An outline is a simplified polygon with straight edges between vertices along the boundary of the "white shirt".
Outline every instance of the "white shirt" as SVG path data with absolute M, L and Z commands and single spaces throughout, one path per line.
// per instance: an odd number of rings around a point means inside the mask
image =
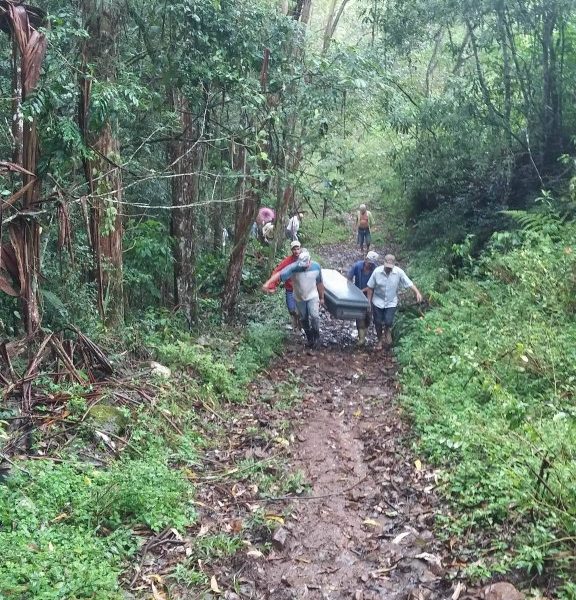
M 294 297 L 296 301 L 308 301 L 319 298 L 317 285 L 322 282 L 321 266 L 316 261 L 311 261 L 308 267 L 300 267 L 297 260 L 283 269 L 280 273 L 280 278 L 284 283 L 287 279 L 291 279 L 294 293 Z
M 374 290 L 372 302 L 377 308 L 389 308 L 398 306 L 398 298 L 397 293 L 400 286 L 403 289 L 413 287 L 413 283 L 401 268 L 394 266 L 388 275 L 384 270 L 384 266 L 379 266 L 373 272 L 367 284 L 368 287 Z
M 262 231 L 263 236 L 267 239 L 272 239 L 274 232 L 274 227 L 273 223 L 269 222 L 263 226 Z
M 287 226 L 287 230 L 293 235 L 297 235 L 298 231 L 299 231 L 300 221 L 298 217 L 298 215 L 294 215 L 289 221 Z

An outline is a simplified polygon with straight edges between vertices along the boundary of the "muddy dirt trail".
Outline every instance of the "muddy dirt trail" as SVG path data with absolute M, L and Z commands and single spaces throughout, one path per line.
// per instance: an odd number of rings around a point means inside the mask
M 259 599 L 362 599 L 449 598 L 455 591 L 455 583 L 449 580 L 443 549 L 431 532 L 435 507 L 435 477 L 410 450 L 410 433 L 405 418 L 395 400 L 397 390 L 396 363 L 392 352 L 375 352 L 373 336 L 365 349 L 355 349 L 355 322 L 333 320 L 326 312 L 322 314 L 322 344 L 320 350 L 304 351 L 302 338 L 293 334 L 282 359 L 270 369 L 275 380 L 299 381 L 302 402 L 291 415 L 292 442 L 288 450 L 290 472 L 303 472 L 310 488 L 302 498 L 276 503 L 268 510 L 290 515 L 273 536 L 273 550 L 255 563 L 244 578 L 252 583 L 243 589 L 246 596 Z M 322 266 L 344 270 L 360 256 L 352 249 L 347 252 L 336 246 L 322 249 Z M 253 392 L 257 396 L 263 390 L 256 382 Z
M 356 349 L 354 322 L 333 320 L 324 312 L 321 326 L 322 344 L 319 350 L 306 351 L 302 337 L 293 333 L 282 356 L 250 389 L 251 407 L 237 414 L 237 435 L 231 434 L 231 446 L 244 448 L 245 456 L 265 460 L 274 450 L 268 440 L 275 435 L 277 422 L 287 419 L 286 410 L 277 408 L 288 400 L 281 393 L 298 385 L 299 401 L 289 410 L 290 433 L 282 451 L 289 468 L 278 476 L 301 472 L 308 486 L 304 493 L 273 499 L 246 502 L 250 489 L 226 491 L 250 509 L 264 506 L 267 513 L 282 516 L 274 533 L 269 535 L 269 550 L 255 552 L 251 547 L 231 565 L 222 564 L 217 574 L 218 582 L 228 585 L 224 597 L 230 600 L 248 599 L 271 600 L 307 599 L 311 600 L 450 599 L 479 597 L 459 583 L 460 560 L 449 555 L 449 544 L 438 542 L 432 531 L 437 504 L 435 474 L 413 453 L 410 427 L 397 402 L 397 365 L 392 351 L 374 351 L 374 338 L 369 336 L 367 348 Z M 322 249 L 321 265 L 342 270 L 361 257 L 352 249 L 342 252 L 342 246 Z M 245 432 L 256 424 L 269 430 L 271 436 L 248 438 Z M 206 502 L 226 501 L 225 495 L 212 488 Z M 254 548 L 263 540 L 254 538 Z

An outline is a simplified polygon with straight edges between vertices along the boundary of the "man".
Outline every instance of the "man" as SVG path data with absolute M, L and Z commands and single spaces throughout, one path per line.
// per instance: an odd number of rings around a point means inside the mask
M 369 251 L 371 243 L 371 236 L 370 229 L 373 224 L 373 218 L 371 212 L 367 210 L 366 204 L 361 204 L 357 213 L 356 219 L 357 235 L 357 243 L 361 252 L 364 252 L 364 244 L 366 244 L 366 250 Z
M 298 234 L 300 226 L 301 221 L 303 217 L 303 213 L 295 212 L 289 221 L 286 228 L 286 235 L 289 240 L 294 241 L 298 240 Z
M 422 302 L 422 296 L 420 292 L 403 270 L 395 265 L 395 257 L 388 253 L 384 258 L 384 264 L 375 269 L 367 283 L 367 297 L 371 304 L 372 313 L 378 340 L 376 350 L 383 348 L 382 334 L 384 329 L 384 340 L 388 348 L 392 343 L 392 336 L 391 331 L 398 302 L 397 294 L 399 287 L 413 289 L 418 303 Z
M 352 282 L 367 296 L 368 291 L 367 284 L 373 272 L 377 266 L 376 262 L 380 256 L 375 251 L 369 251 L 364 259 L 354 263 L 348 272 L 347 277 Z M 365 317 L 356 320 L 356 325 L 358 332 L 358 346 L 364 346 L 366 339 L 366 331 L 370 323 L 370 309 L 368 309 Z
M 264 243 L 268 244 L 273 240 L 274 232 L 274 223 L 275 222 L 272 221 L 265 223 L 262 228 L 262 235 Z
M 317 348 L 320 340 L 319 321 L 319 306 L 324 303 L 324 287 L 322 282 L 321 267 L 317 262 L 311 260 L 310 253 L 302 247 L 298 261 L 291 264 L 279 272 L 272 275 L 262 286 L 263 292 L 270 293 L 274 291 L 273 285 L 279 281 L 285 281 L 292 279 L 294 295 L 300 319 L 307 338 L 306 347 Z
M 285 296 L 287 309 L 291 317 L 293 331 L 300 332 L 300 323 L 296 303 L 294 296 L 293 288 L 291 279 L 289 279 L 284 282 Z M 301 247 L 300 242 L 296 240 L 290 244 L 291 254 L 283 259 L 272 271 L 272 275 L 281 272 L 283 269 L 297 261 L 301 251 Z M 279 282 L 274 283 L 276 284 L 271 284 L 268 291 L 274 291 Z

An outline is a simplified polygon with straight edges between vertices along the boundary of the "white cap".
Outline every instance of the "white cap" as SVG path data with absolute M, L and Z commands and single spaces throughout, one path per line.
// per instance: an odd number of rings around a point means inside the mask
M 301 266 L 306 266 L 310 263 L 311 257 L 309 251 L 305 249 L 302 249 L 300 254 L 299 256 L 298 265 Z
M 296 247 L 300 247 L 301 245 L 301 243 L 297 240 L 295 240 L 291 242 L 290 247 L 292 249 Z
M 395 260 L 396 262 L 395 256 L 391 254 L 387 254 L 384 258 L 384 266 L 388 268 L 391 268 L 395 266 Z
M 378 253 L 377 253 L 374 251 L 369 251 L 366 256 L 366 260 L 373 261 L 377 261 L 379 257 Z

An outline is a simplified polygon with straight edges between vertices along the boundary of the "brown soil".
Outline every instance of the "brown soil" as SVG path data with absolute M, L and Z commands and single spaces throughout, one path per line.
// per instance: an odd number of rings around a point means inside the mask
M 434 495 L 434 474 L 421 467 L 409 449 L 408 428 L 400 410 L 394 401 L 395 385 L 393 356 L 369 352 L 349 352 L 329 347 L 303 359 L 295 343 L 288 351 L 284 366 L 305 383 L 302 407 L 293 415 L 295 436 L 290 458 L 290 470 L 304 472 L 311 487 L 309 496 L 290 502 L 291 515 L 284 526 L 287 540 L 264 560 L 257 571 L 255 598 L 291 599 L 296 598 L 325 599 L 360 598 L 366 600 L 380 598 L 443 597 L 450 586 L 443 578 L 444 570 L 438 546 L 431 532 L 436 501 Z
M 251 389 L 253 404 L 248 413 L 238 415 L 237 428 L 246 430 L 250 424 L 258 423 L 273 434 L 280 419 L 286 419 L 286 411 L 275 408 L 287 400 L 276 393 L 281 382 L 299 383 L 300 401 L 289 413 L 291 437 L 284 441 L 284 454 L 288 462 L 287 473 L 303 472 L 309 487 L 304 493 L 275 499 L 253 498 L 244 505 L 250 510 L 264 506 L 267 513 L 279 516 L 276 532 L 247 533 L 251 541 L 246 552 L 236 556 L 234 564 L 224 564 L 214 573 L 221 592 L 231 600 L 250 598 L 261 600 L 316 599 L 344 600 L 464 598 L 463 586 L 457 584 L 458 566 L 447 554 L 448 546 L 437 541 L 432 531 L 437 504 L 435 472 L 425 467 L 411 449 L 410 427 L 397 401 L 397 366 L 393 352 L 375 352 L 373 337 L 364 350 L 354 348 L 355 323 L 332 320 L 325 314 L 322 321 L 322 348 L 305 352 L 302 338 L 293 333 L 284 354 Z M 343 269 L 360 257 L 352 251 L 342 256 L 342 246 L 325 249 L 323 265 Z M 263 439 L 253 438 L 245 455 L 264 459 L 274 450 Z M 264 539 L 270 543 L 261 553 L 254 550 Z
M 217 532 L 237 533 L 246 546 L 229 559 L 199 561 L 197 565 L 211 580 L 211 592 L 192 596 L 189 589 L 171 586 L 170 598 L 250 600 L 397 600 L 460 600 L 482 597 L 479 590 L 466 590 L 460 577 L 464 559 L 457 556 L 457 541 L 440 542 L 433 532 L 435 515 L 440 507 L 436 492 L 437 474 L 414 453 L 409 421 L 398 403 L 397 365 L 393 351 L 374 351 L 374 337 L 369 337 L 367 348 L 355 348 L 355 323 L 333 320 L 324 313 L 321 326 L 322 346 L 317 350 L 304 350 L 304 338 L 293 332 L 281 357 L 249 388 L 250 403 L 235 407 L 233 424 L 214 413 L 215 429 L 227 428 L 225 443 L 208 455 L 198 477 L 199 522 L 186 545 Z M 343 270 L 359 257 L 357 252 L 336 246 L 324 249 L 322 265 Z M 266 490 L 256 477 L 243 472 L 247 460 L 277 483 Z M 302 473 L 307 486 L 294 486 L 289 493 L 280 489 L 294 473 Z M 185 546 L 174 551 L 181 556 Z

